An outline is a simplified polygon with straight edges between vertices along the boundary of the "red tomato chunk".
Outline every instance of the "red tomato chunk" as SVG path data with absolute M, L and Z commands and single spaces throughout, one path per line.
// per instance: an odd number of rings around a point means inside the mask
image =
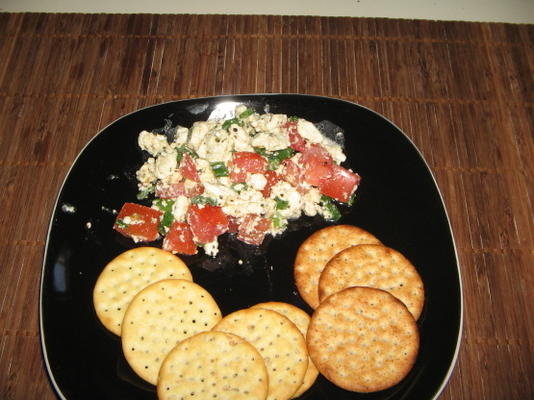
M 171 226 L 163 241 L 163 249 L 169 251 L 186 255 L 193 255 L 197 253 L 197 247 L 193 240 L 193 235 L 191 229 L 187 223 L 175 221 Z
M 304 151 L 302 154 L 303 176 L 305 181 L 311 185 L 316 186 L 320 186 L 322 182 L 329 179 L 333 173 L 333 165 L 335 164 L 329 153 L 321 146 L 317 144 L 310 144 Z
M 171 199 L 175 198 L 179 196 L 185 196 L 189 198 L 202 194 L 204 192 L 204 188 L 202 184 L 190 181 L 182 182 L 184 181 L 175 183 L 163 185 L 156 185 L 156 197 L 164 199 Z
M 289 122 L 284 126 L 287 130 L 291 148 L 297 151 L 302 152 L 306 147 L 307 142 L 298 132 L 297 122 Z
M 195 182 L 200 182 L 200 181 L 196 166 L 192 158 L 189 154 L 185 153 L 181 161 L 179 170 L 182 176 L 187 179 L 191 180 Z
M 319 189 L 321 193 L 342 202 L 347 203 L 350 199 L 351 196 L 355 191 L 360 181 L 360 177 L 359 175 L 336 164 L 332 164 L 332 175 L 320 184 Z
M 232 158 L 229 164 L 230 170 L 230 178 L 233 183 L 246 182 L 248 174 L 259 173 L 264 173 L 267 169 L 267 160 L 259 154 L 254 152 L 234 152 Z
M 115 221 L 113 228 L 125 236 L 133 238 L 136 242 L 147 242 L 156 240 L 159 236 L 158 229 L 162 214 L 160 211 L 135 203 L 125 203 L 119 213 Z
M 238 229 L 238 233 L 237 238 L 242 241 L 249 244 L 254 245 L 260 245 L 263 241 L 267 231 L 271 225 L 271 221 L 256 214 L 247 214 L 244 218 Z
M 205 205 L 201 206 L 193 204 L 188 208 L 187 221 L 190 225 L 193 236 L 195 242 L 201 244 L 205 244 L 213 241 L 220 235 L 228 231 L 229 225 L 229 220 L 222 210 L 222 208 L 217 206 Z

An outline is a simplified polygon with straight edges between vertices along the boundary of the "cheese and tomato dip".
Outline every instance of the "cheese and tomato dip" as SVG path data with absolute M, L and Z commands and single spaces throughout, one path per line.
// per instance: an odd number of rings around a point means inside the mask
M 121 208 L 113 228 L 137 242 L 153 241 L 163 237 L 163 248 L 171 252 L 189 255 L 196 254 L 200 246 L 207 255 L 215 256 L 218 252 L 218 237 L 228 232 L 235 235 L 240 240 L 251 245 L 261 245 L 266 235 L 276 236 L 284 232 L 289 221 L 300 217 L 320 215 L 327 220 L 336 220 L 340 215 L 335 202 L 350 203 L 360 180 L 359 175 L 340 165 L 346 158 L 341 146 L 321 133 L 313 123 L 301 118 L 269 113 L 259 114 L 252 109 L 241 105 L 236 107 L 234 119 L 198 121 L 189 128 L 177 126 L 171 135 L 143 130 L 138 137 L 138 146 L 150 156 L 136 173 L 139 191 L 138 199 L 146 201 L 152 199 L 151 206 L 128 202 Z

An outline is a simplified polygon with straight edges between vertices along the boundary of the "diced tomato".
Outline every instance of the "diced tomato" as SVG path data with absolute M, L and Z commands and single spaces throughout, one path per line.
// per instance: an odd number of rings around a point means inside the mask
M 200 182 L 200 181 L 196 166 L 194 162 L 192 157 L 188 154 L 184 153 L 180 164 L 179 171 L 183 177 L 192 181 L 196 182 Z
M 205 244 L 211 242 L 224 232 L 228 231 L 229 223 L 227 216 L 223 212 L 221 207 L 208 205 L 201 206 L 193 204 L 188 208 L 187 221 L 191 228 L 195 242 L 202 244 Z
M 160 220 L 162 216 L 162 212 L 159 211 L 146 206 L 134 203 L 125 203 L 116 218 L 113 228 L 125 236 L 133 238 L 136 242 L 146 242 L 156 240 L 159 236 L 158 229 Z
M 238 218 L 233 216 L 228 215 L 227 217 L 229 222 L 228 225 L 228 232 L 232 233 L 236 233 L 238 232 L 239 224 Z
M 307 142 L 298 132 L 297 123 L 296 121 L 291 121 L 286 123 L 284 127 L 288 130 L 287 131 L 290 143 L 290 147 L 296 150 L 301 152 L 305 149 Z
M 267 181 L 266 185 L 264 187 L 261 191 L 264 197 L 268 197 L 270 195 L 272 186 L 274 186 L 280 179 L 279 175 L 274 171 L 270 170 L 266 170 L 268 171 L 265 171 L 264 175 Z
M 160 185 L 156 185 L 156 189 L 155 193 L 156 197 L 164 199 L 170 199 L 175 198 L 182 195 L 191 198 L 198 195 L 202 194 L 204 191 L 204 187 L 202 184 L 191 181 L 182 181 L 177 183 Z
M 293 161 L 289 159 L 283 161 L 283 170 L 281 178 L 289 183 L 297 189 L 301 194 L 306 192 L 310 189 L 303 186 L 303 172 L 299 165 Z
M 332 167 L 334 164 L 333 160 L 328 151 L 318 144 L 309 144 L 302 153 L 301 162 L 303 166 L 303 177 L 306 182 L 314 186 L 320 186 L 322 182 L 330 178 L 333 172 Z
M 351 196 L 357 188 L 361 179 L 359 175 L 343 167 L 333 163 L 332 168 L 332 175 L 320 184 L 319 189 L 322 194 L 326 195 L 342 202 L 348 202 Z
M 232 158 L 229 164 L 230 172 L 229 176 L 232 182 L 246 182 L 248 173 L 264 173 L 267 169 L 268 164 L 266 159 L 258 153 L 252 152 L 234 152 Z
M 188 223 L 174 221 L 170 227 L 163 241 L 162 248 L 165 250 L 186 255 L 193 255 L 197 253 L 197 247 L 193 240 L 193 235 Z
M 271 225 L 271 221 L 256 214 L 247 214 L 243 219 L 243 220 L 239 227 L 238 234 L 237 238 L 242 241 L 249 244 L 254 245 L 260 245 L 263 241 L 267 231 Z

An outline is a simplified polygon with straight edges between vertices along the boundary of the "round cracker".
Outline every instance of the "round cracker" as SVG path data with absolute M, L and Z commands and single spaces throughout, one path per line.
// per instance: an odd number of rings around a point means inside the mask
M 380 244 L 380 241 L 374 236 L 368 232 L 360 228 L 349 225 L 337 225 L 327 227 L 317 231 L 305 240 L 300 246 L 297 253 L 294 266 L 294 276 L 296 285 L 300 295 L 314 310 L 319 304 L 319 300 L 318 287 L 320 275 L 326 264 L 333 256 L 342 250 L 351 246 L 365 243 L 374 244 Z
M 405 304 L 416 320 L 420 317 L 425 298 L 423 282 L 416 269 L 409 260 L 396 250 L 380 245 L 358 245 L 346 249 L 335 255 L 327 264 L 321 274 L 319 282 L 319 297 L 321 301 L 332 294 L 350 286 L 367 286 L 382 289 L 391 293 Z
M 400 382 L 410 371 L 416 359 L 419 347 L 419 334 L 416 321 L 403 303 L 391 294 L 380 289 L 364 287 L 351 287 L 334 294 L 321 303 L 312 316 L 307 336 L 307 343 L 310 356 L 321 373 L 330 381 L 344 389 L 357 392 L 372 392 L 386 389 Z
M 121 339 L 123 352 L 127 361 L 134 371 L 143 379 L 155 385 L 157 381 L 158 372 L 163 360 L 170 350 L 179 342 L 200 332 L 209 330 L 221 320 L 221 312 L 216 302 L 206 290 L 197 284 L 190 281 L 175 279 L 165 279 L 152 284 L 140 291 L 131 301 L 124 316 Z
M 228 333 L 211 331 L 200 333 L 181 342 L 172 349 L 161 365 L 157 386 L 158 399 L 162 400 L 181 399 L 221 399 L 229 398 L 237 400 L 264 400 L 268 392 L 268 373 L 263 359 L 255 347 L 238 336 Z
M 236 334 L 254 345 L 264 359 L 267 368 L 269 380 L 268 400 L 288 400 L 295 393 L 302 384 L 307 367 L 308 359 L 305 339 L 298 329 L 289 319 L 274 311 L 257 308 L 249 308 L 234 312 L 224 317 L 212 330 Z
M 280 313 L 294 323 L 305 339 L 307 332 L 310 321 L 310 316 L 300 308 L 288 303 L 272 301 L 256 304 L 251 308 L 260 308 L 274 311 Z M 296 398 L 300 396 L 312 386 L 318 376 L 319 372 L 309 357 L 308 358 L 308 364 L 306 372 L 304 376 L 303 382 L 295 394 L 293 394 L 292 398 Z
M 172 278 L 188 280 L 193 280 L 189 269 L 181 259 L 169 252 L 153 247 L 139 247 L 122 253 L 109 262 L 99 275 L 93 291 L 93 302 L 97 316 L 106 328 L 117 335 L 121 336 L 121 326 L 125 312 L 132 298 L 142 289 L 150 284 L 163 279 Z

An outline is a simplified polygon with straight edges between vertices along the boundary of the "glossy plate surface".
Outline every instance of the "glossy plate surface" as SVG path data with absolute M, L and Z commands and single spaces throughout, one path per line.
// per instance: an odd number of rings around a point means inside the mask
M 283 94 L 279 95 L 236 95 L 176 101 L 145 108 L 120 118 L 96 135 L 81 152 L 70 170 L 60 191 L 50 224 L 42 275 L 40 305 L 41 339 L 44 358 L 51 382 L 61 399 L 156 399 L 155 388 L 137 377 L 128 366 L 122 354 L 119 338 L 106 330 L 97 319 L 92 302 L 92 291 L 99 273 L 112 258 L 137 245 L 113 231 L 114 213 L 126 201 L 136 201 L 135 171 L 143 163 L 143 155 L 136 144 L 139 131 L 161 128 L 167 118 L 174 125 L 191 126 L 194 121 L 203 120 L 222 110 L 227 102 L 243 103 L 259 111 L 301 116 L 315 123 L 326 121 L 326 129 L 334 123 L 344 131 L 347 160 L 344 164 L 360 174 L 362 179 L 353 208 L 343 210 L 341 223 L 357 225 L 376 235 L 384 244 L 401 252 L 416 266 L 425 284 L 426 303 L 419 321 L 421 345 L 416 365 L 403 381 L 391 389 L 371 394 L 359 394 L 338 389 L 321 376 L 302 399 L 431 399 L 437 397 L 449 377 L 457 356 L 462 326 L 462 301 L 460 273 L 451 229 L 438 188 L 425 161 L 408 137 L 385 118 L 368 109 L 349 102 L 316 96 Z M 312 233 L 329 224 L 319 219 L 305 218 L 293 224 L 283 236 L 268 240 L 259 248 L 252 248 L 227 235 L 220 238 L 220 253 L 215 259 L 201 254 L 181 258 L 190 266 L 195 281 L 210 291 L 224 314 L 268 300 L 287 301 L 312 313 L 299 296 L 293 282 L 293 261 L 299 245 Z

